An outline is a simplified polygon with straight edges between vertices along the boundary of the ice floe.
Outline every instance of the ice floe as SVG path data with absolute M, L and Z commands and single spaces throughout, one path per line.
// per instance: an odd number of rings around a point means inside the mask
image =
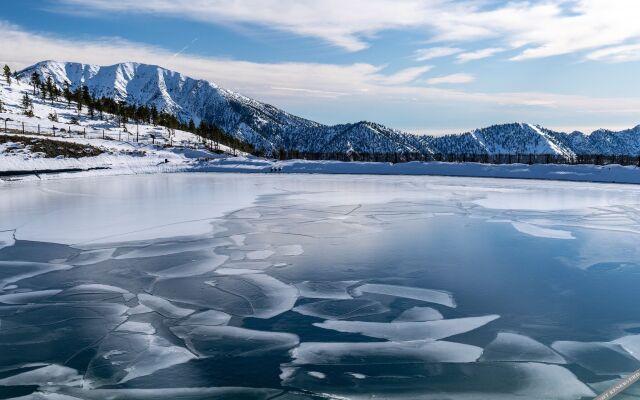
M 12 230 L 8 230 L 10 231 L 0 231 L 0 249 L 7 247 L 13 246 L 15 243 L 14 235 L 14 231 Z
M 141 333 L 149 335 L 155 334 L 156 330 L 150 323 L 142 322 L 131 321 L 127 321 L 117 327 L 116 331 L 129 332 L 137 333 Z
M 331 320 L 320 323 L 314 323 L 315 326 L 340 332 L 359 333 L 366 336 L 396 341 L 401 341 L 422 340 L 429 339 L 434 340 L 441 339 L 467 332 L 483 326 L 498 318 L 498 315 L 489 315 L 485 316 L 442 320 L 419 322 L 392 322 L 388 323 L 380 322 L 346 321 L 341 320 L 335 321 Z
M 35 397 L 27 400 L 69 400 L 73 399 L 94 400 L 178 400 L 200 400 L 204 399 L 231 400 L 241 399 L 248 400 L 267 400 L 277 398 L 287 399 L 279 396 L 283 391 L 277 389 L 230 387 L 220 387 L 210 388 L 206 387 L 190 388 L 164 388 L 130 389 L 126 388 L 114 389 L 96 389 L 90 390 L 67 387 L 57 387 L 55 388 L 47 388 L 48 392 L 39 392 L 45 397 Z
M 275 250 L 278 255 L 285 256 L 297 256 L 301 255 L 305 252 L 304 251 L 302 246 L 298 244 L 293 244 L 295 245 L 285 245 L 277 247 Z
M 209 310 L 193 314 L 178 324 L 183 325 L 181 326 L 198 325 L 213 326 L 226 325 L 230 321 L 231 317 L 230 315 L 220 311 L 214 310 Z
M 640 361 L 627 352 L 622 345 L 610 342 L 586 342 L 564 341 L 557 341 L 552 344 L 552 348 L 564 356 L 569 361 L 577 364 L 597 374 L 608 375 L 622 375 L 640 369 Z
M 189 262 L 158 271 L 153 273 L 153 275 L 164 277 L 182 277 L 202 275 L 216 270 L 216 269 L 227 261 L 228 257 L 229 256 L 212 253 L 212 255 L 206 259 Z
M 51 364 L 39 368 L 9 376 L 0 380 L 0 386 L 23 386 L 34 385 L 38 386 L 53 385 L 82 386 L 83 377 L 79 374 L 77 370 L 61 365 Z
M 246 257 L 247 259 L 252 260 L 263 260 L 268 258 L 275 254 L 276 253 L 272 250 L 267 249 L 263 250 L 258 250 L 247 252 Z
M 43 263 L 22 261 L 0 261 L 0 289 L 9 284 L 17 282 L 24 279 L 55 271 L 66 270 L 72 268 L 70 265 L 60 264 Z
M 437 310 L 433 308 L 429 307 L 413 307 L 409 309 L 402 312 L 398 317 L 393 320 L 393 322 L 419 322 L 437 320 L 443 319 L 443 315 Z
M 184 363 L 195 358 L 194 354 L 183 348 L 174 345 L 159 336 L 145 334 L 121 332 L 112 332 L 101 343 L 96 354 L 89 364 L 85 377 L 86 381 L 84 386 L 92 388 L 119 383 L 123 383 L 140 377 L 150 375 L 158 371 L 175 365 Z
M 300 341 L 297 335 L 288 333 L 261 331 L 229 326 L 176 326 L 171 328 L 172 332 L 185 341 L 190 350 L 202 357 L 219 356 L 223 357 L 246 356 L 254 356 L 272 352 L 285 352 L 297 345 Z
M 7 304 L 25 304 L 36 303 L 40 301 L 48 299 L 53 296 L 61 292 L 61 290 L 57 289 L 50 289 L 52 290 L 47 290 L 24 292 L 15 293 L 0 295 L 0 303 Z
M 351 299 L 352 297 L 348 292 L 348 288 L 358 283 L 360 281 L 305 281 L 294 284 L 299 289 L 301 297 L 331 299 Z
M 181 318 L 191 314 L 195 311 L 193 310 L 179 307 L 173 304 L 169 301 L 163 298 L 143 293 L 137 295 L 139 302 L 143 305 L 149 308 L 163 316 L 169 318 Z
M 294 287 L 286 284 L 266 274 L 249 274 L 245 275 L 217 276 L 204 281 L 200 278 L 179 278 L 167 279 L 157 282 L 153 290 L 154 294 L 176 301 L 192 304 L 197 306 L 216 309 L 232 315 L 260 318 L 271 318 L 291 309 L 298 298 L 298 290 Z
M 566 360 L 553 350 L 541 343 L 527 336 L 513 333 L 499 332 L 497 336 L 485 349 L 480 360 L 489 362 L 496 361 L 526 361 L 559 364 L 565 364 Z
M 333 319 L 337 320 L 354 318 L 385 313 L 390 310 L 387 307 L 376 301 L 363 299 L 348 299 L 344 300 L 326 300 L 300 305 L 293 308 L 292 310 L 301 314 L 326 319 Z
M 472 345 L 443 341 L 412 341 L 408 342 L 366 342 L 324 343 L 308 342 L 302 343 L 291 351 L 293 365 L 305 365 L 309 364 L 324 365 L 357 365 L 418 363 L 467 363 L 476 362 L 482 353 L 482 348 Z
M 569 231 L 546 228 L 536 225 L 523 222 L 511 222 L 512 226 L 517 230 L 522 233 L 532 236 L 545 238 L 558 239 L 575 239 L 574 235 Z
M 353 292 L 356 295 L 360 295 L 363 293 L 367 293 L 380 294 L 398 297 L 408 298 L 442 305 L 454 308 L 456 305 L 452 294 L 445 291 L 404 286 L 381 284 L 366 284 L 357 287 Z
M 75 266 L 83 266 L 95 264 L 106 261 L 112 258 L 114 253 L 117 250 L 114 248 L 109 248 L 105 249 L 86 250 L 74 256 L 67 260 L 67 264 L 68 263 Z

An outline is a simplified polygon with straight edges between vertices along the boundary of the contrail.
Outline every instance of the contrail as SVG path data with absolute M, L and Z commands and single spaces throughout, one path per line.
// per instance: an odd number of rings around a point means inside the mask
M 172 57 L 175 57 L 179 55 L 189 48 L 190 46 L 198 40 L 198 38 L 196 37 L 190 42 L 186 45 L 180 50 L 174 54 L 173 55 Z

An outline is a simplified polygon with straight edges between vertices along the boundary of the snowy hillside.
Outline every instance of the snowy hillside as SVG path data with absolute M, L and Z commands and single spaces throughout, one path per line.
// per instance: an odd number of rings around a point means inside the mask
M 157 66 L 134 63 L 123 63 L 109 66 L 43 61 L 20 72 L 22 79 L 26 82 L 34 71 L 44 80 L 50 76 L 59 87 L 68 81 L 73 89 L 85 85 L 95 97 L 107 97 L 125 101 L 131 104 L 151 106 L 178 116 L 183 123 L 193 120 L 196 125 L 202 120 L 216 124 L 226 132 L 271 154 L 276 154 L 281 149 L 312 153 L 389 153 L 454 154 L 547 154 L 566 157 L 583 154 L 626 155 L 640 156 L 640 126 L 621 132 L 601 130 L 589 135 L 578 132 L 568 134 L 549 130 L 539 126 L 521 123 L 497 125 L 462 134 L 439 137 L 413 135 L 392 129 L 376 123 L 364 122 L 328 126 L 295 116 L 277 108 L 222 88 L 211 82 L 193 79 Z

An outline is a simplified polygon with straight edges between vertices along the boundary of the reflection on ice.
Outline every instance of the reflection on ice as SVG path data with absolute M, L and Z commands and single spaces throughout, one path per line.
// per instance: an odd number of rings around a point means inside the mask
M 32 370 L 7 377 L 0 380 L 0 386 L 54 385 L 77 386 L 81 386 L 84 378 L 74 369 L 65 366 L 52 364 L 36 368 Z

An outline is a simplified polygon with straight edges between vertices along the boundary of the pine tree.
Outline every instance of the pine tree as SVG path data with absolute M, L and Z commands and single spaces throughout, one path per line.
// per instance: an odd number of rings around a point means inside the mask
M 49 96 L 52 106 L 53 104 L 54 98 L 56 94 L 56 87 L 53 83 L 51 76 L 48 76 L 45 85 L 46 92 Z
M 33 94 L 35 97 L 36 93 L 36 89 L 40 84 L 40 76 L 34 71 L 31 76 L 31 83 L 33 86 Z
M 5 64 L 3 69 L 3 73 L 6 79 L 6 81 L 9 85 L 11 82 L 11 71 L 9 66 Z
M 63 96 L 67 102 L 67 107 L 71 107 L 70 106 L 72 99 L 72 91 L 71 93 L 69 82 L 65 81 L 63 85 L 63 93 L 62 91 Z
M 32 102 L 28 94 L 26 93 L 25 93 L 22 99 L 22 103 L 21 101 L 22 107 L 26 109 L 29 108 L 32 103 Z

